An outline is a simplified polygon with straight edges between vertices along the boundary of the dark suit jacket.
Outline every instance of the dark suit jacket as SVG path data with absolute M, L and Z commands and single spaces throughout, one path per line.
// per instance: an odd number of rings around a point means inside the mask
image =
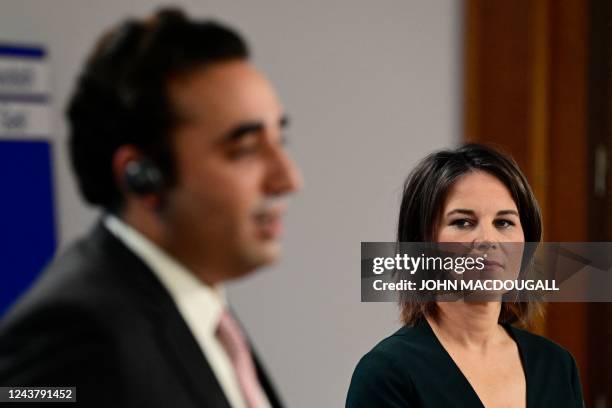
M 401 328 L 396 333 L 382 341 L 363 357 L 354 371 L 346 402 L 346 408 L 391 408 L 430 407 L 485 408 L 469 382 L 440 343 L 425 319 L 414 326 Z M 550 340 L 509 325 L 503 325 L 518 345 L 525 375 L 527 388 L 526 408 L 580 408 L 584 406 L 577 366 L 570 353 Z
M 99 223 L 87 237 L 77 242 L 48 267 L 37 282 L 0 322 L 0 386 L 76 386 L 77 405 L 73 403 L 66 406 L 108 407 L 230 407 L 228 402 L 207 361 L 168 293 L 147 266 Z M 281 407 L 280 402 L 253 352 L 260 382 L 273 407 Z

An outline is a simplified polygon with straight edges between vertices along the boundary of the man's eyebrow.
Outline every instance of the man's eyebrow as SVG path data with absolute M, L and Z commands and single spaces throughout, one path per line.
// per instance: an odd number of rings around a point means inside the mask
M 251 121 L 242 123 L 236 126 L 226 133 L 226 134 L 222 139 L 223 142 L 232 142 L 237 141 L 242 138 L 250 134 L 259 133 L 263 131 L 265 127 L 264 123 L 261 121 Z M 280 129 L 286 128 L 289 124 L 289 120 L 288 116 L 284 115 L 279 119 L 278 125 Z
M 222 139 L 223 142 L 231 142 L 236 141 L 250 134 L 262 132 L 264 128 L 263 122 L 255 121 L 250 122 L 245 122 L 240 124 L 236 126 L 226 133 L 226 134 Z

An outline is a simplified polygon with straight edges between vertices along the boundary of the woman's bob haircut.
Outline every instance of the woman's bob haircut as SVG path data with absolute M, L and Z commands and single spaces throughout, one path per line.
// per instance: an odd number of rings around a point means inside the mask
M 397 242 L 434 242 L 436 238 L 436 230 L 447 195 L 451 187 L 459 178 L 467 173 L 478 171 L 484 171 L 497 178 L 506 186 L 517 206 L 526 242 L 540 242 L 542 238 L 542 222 L 540 210 L 534 195 L 525 177 L 514 160 L 509 156 L 489 147 L 478 144 L 467 144 L 455 150 L 442 150 L 428 155 L 410 173 L 404 185 L 399 217 L 397 236 Z M 534 318 L 543 314 L 543 304 L 535 302 L 503 302 L 499 319 L 499 323 L 514 323 L 526 327 L 532 323 Z M 432 301 L 419 301 L 407 296 L 400 296 L 401 318 L 404 324 L 411 326 L 415 324 L 426 316 L 435 316 L 437 309 L 436 303 Z

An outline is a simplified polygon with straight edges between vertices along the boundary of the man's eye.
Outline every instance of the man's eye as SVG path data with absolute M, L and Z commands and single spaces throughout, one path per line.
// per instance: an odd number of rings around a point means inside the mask
M 237 159 L 255 154 L 260 150 L 260 144 L 256 142 L 244 142 L 246 143 L 241 143 L 234 146 L 229 149 L 228 152 L 229 157 L 233 159 Z
M 472 226 L 473 224 L 471 220 L 465 219 L 458 219 L 451 222 L 451 225 L 456 227 L 459 229 L 466 229 Z
M 499 228 L 508 228 L 515 225 L 515 223 L 509 220 L 501 219 L 495 221 L 495 226 Z
M 245 157 L 251 155 L 255 153 L 257 149 L 252 147 L 241 147 L 239 148 L 235 148 L 230 150 L 229 155 L 232 159 L 237 159 Z

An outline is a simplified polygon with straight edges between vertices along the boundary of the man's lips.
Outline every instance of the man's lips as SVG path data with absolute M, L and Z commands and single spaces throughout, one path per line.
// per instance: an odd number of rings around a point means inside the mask
M 282 218 L 284 211 L 283 207 L 260 212 L 255 215 L 255 219 L 258 231 L 261 237 L 265 239 L 274 239 L 280 237 L 283 231 L 283 225 Z

